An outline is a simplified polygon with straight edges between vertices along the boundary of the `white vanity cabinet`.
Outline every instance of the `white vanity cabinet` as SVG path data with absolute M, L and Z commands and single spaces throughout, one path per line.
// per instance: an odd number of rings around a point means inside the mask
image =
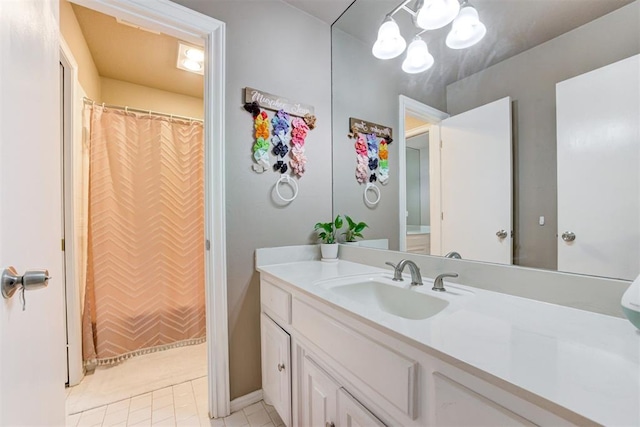
M 299 425 L 304 426 L 346 427 L 367 426 L 385 426 L 382 422 L 343 388 L 327 373 L 314 362 L 309 356 L 305 356 L 302 363 L 300 401 L 301 412 Z
M 262 364 L 263 390 L 265 401 L 272 403 L 287 426 L 337 427 L 348 426 L 470 426 L 591 425 L 589 420 L 468 366 L 452 358 L 406 339 L 370 321 L 366 321 L 351 313 L 264 272 L 261 277 Z
M 261 319 L 262 383 L 264 399 L 275 408 L 285 424 L 291 427 L 291 343 L 289 334 L 281 328 L 270 318 L 262 312 Z

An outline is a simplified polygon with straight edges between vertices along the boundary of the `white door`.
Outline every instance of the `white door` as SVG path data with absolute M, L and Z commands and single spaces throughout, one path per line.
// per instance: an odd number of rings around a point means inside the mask
M 465 259 L 506 264 L 512 264 L 512 162 L 511 101 L 508 97 L 443 120 L 440 125 L 442 146 L 441 151 L 441 216 L 442 220 L 441 251 L 443 255 L 455 250 Z
M 640 273 L 640 55 L 632 57 L 557 84 L 556 88 L 558 151 L 557 171 L 558 181 L 558 270 L 632 280 Z M 572 237 L 567 233 L 573 233 L 575 240 L 569 241 Z
M 302 409 L 302 426 L 326 426 L 335 425 L 337 419 L 336 415 L 337 411 L 336 407 L 338 386 L 326 373 L 307 357 L 303 360 L 301 401 Z
M 20 1 L 0 1 L 0 190 L 0 269 L 12 265 L 21 274 L 27 269 L 46 268 L 52 277 L 47 288 L 26 292 L 26 308 L 23 312 L 19 293 L 9 300 L 0 298 L 0 426 L 25 426 L 64 425 L 64 386 L 66 373 L 64 353 L 63 279 L 61 243 L 61 147 L 60 142 L 58 0 L 25 0 Z
M 266 402 L 274 406 L 286 426 L 291 426 L 291 347 L 289 334 L 277 325 L 273 320 L 263 313 L 261 315 L 261 344 L 262 366 L 262 381 L 263 395 Z

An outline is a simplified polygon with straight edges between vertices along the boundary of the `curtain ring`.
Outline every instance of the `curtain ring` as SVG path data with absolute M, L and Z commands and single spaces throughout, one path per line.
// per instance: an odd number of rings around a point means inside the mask
M 365 200 L 368 204 L 373 206 L 377 205 L 380 200 L 381 196 L 380 189 L 374 184 L 370 182 L 369 181 L 366 185 L 364 192 L 364 198 Z M 370 200 L 368 196 L 368 194 L 369 190 L 376 194 L 376 196 L 375 200 Z
M 295 180 L 291 179 L 290 175 L 283 174 L 276 183 L 275 187 L 276 193 L 280 199 L 286 202 L 291 202 L 297 197 L 298 193 L 298 185 Z M 288 198 L 283 197 L 279 190 L 279 186 L 282 182 L 290 185 L 293 190 L 293 194 L 292 197 Z

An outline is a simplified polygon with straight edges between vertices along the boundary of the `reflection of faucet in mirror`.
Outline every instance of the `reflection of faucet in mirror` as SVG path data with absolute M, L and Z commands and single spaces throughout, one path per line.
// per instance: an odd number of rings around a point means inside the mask
M 443 284 L 443 278 L 448 277 L 454 278 L 458 277 L 458 273 L 444 273 L 439 275 L 438 275 L 434 281 L 433 287 L 432 290 L 442 292 L 446 291 Z
M 461 255 L 457 252 L 455 251 L 451 251 L 445 255 L 445 258 L 460 259 L 462 259 Z
M 396 265 L 390 262 L 385 262 L 385 264 L 392 266 L 394 269 L 394 276 L 393 281 L 403 281 L 402 274 L 404 267 L 408 265 L 410 270 L 411 276 L 411 286 L 420 286 L 423 284 L 421 275 L 419 267 L 411 260 L 403 259 Z

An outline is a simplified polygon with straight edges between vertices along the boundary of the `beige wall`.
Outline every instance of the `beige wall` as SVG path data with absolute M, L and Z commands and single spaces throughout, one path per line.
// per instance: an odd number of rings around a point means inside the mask
M 228 300 L 230 341 L 229 346 L 231 399 L 261 389 L 259 278 L 254 266 L 254 253 L 256 248 L 310 243 L 315 242 L 314 223 L 331 219 L 331 89 L 330 26 L 279 0 L 240 1 L 234 0 L 207 1 L 197 0 L 173 0 L 178 3 L 226 22 L 226 140 L 225 144 Z M 251 116 L 242 107 L 242 87 L 252 87 L 315 107 L 317 126 L 306 138 L 307 172 L 299 181 L 299 195 L 288 205 L 278 204 L 273 197 L 273 186 L 280 175 L 270 170 L 258 175 L 252 169 L 253 122 Z
M 79 82 L 87 96 L 96 101 L 101 101 L 101 84 L 99 74 L 77 20 L 70 3 L 66 0 L 60 0 L 60 29 L 62 36 L 68 45 L 78 65 L 78 78 Z
M 126 107 L 135 108 L 202 119 L 204 106 L 203 99 L 165 91 L 109 78 L 101 77 L 101 102 Z

